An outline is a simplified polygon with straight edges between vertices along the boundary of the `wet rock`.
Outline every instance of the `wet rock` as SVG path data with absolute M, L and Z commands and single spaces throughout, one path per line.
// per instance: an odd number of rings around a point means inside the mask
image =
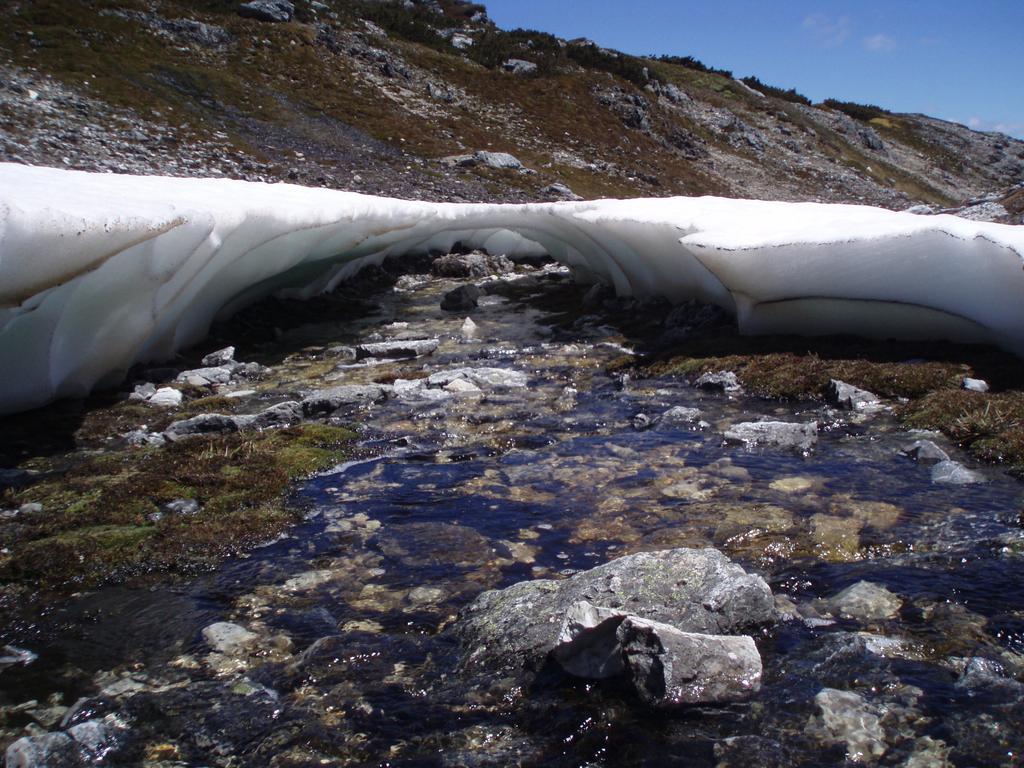
M 304 416 L 311 417 L 330 414 L 344 407 L 382 401 L 386 398 L 389 390 L 382 385 L 370 384 L 368 385 L 346 385 L 317 391 L 304 398 L 300 403 Z
M 463 367 L 444 371 L 440 371 L 430 375 L 427 380 L 430 386 L 445 386 L 457 379 L 463 379 L 471 382 L 482 389 L 505 389 L 526 387 L 528 383 L 528 377 L 524 373 L 514 370 L 490 367 L 471 368 Z
M 443 277 L 466 278 L 480 278 L 498 274 L 505 274 L 514 272 L 515 266 L 505 255 L 492 255 L 479 251 L 473 251 L 468 253 L 453 253 L 442 256 L 434 260 L 431 265 L 431 270 L 435 275 Z
M 819 713 L 808 724 L 807 733 L 826 742 L 845 744 L 847 761 L 857 763 L 873 762 L 886 752 L 885 735 L 878 715 L 862 696 L 855 693 L 825 688 L 814 697 Z
M 931 474 L 931 482 L 937 484 L 962 485 L 982 483 L 988 482 L 986 478 L 979 473 L 965 467 L 961 464 L 952 460 L 944 460 L 934 465 Z
M 475 338 L 479 329 L 478 325 L 470 318 L 466 316 L 460 328 L 460 333 L 463 339 L 471 339 Z
M 962 381 L 961 385 L 963 389 L 981 393 L 985 393 L 989 391 L 989 385 L 985 380 L 967 377 L 965 377 Z
M 183 400 L 183 396 L 181 391 L 177 389 L 169 387 L 165 387 L 156 390 L 146 401 L 147 404 L 155 406 L 171 408 L 180 406 Z
M 587 679 L 607 679 L 621 674 L 626 668 L 617 634 L 618 628 L 628 614 L 620 610 L 595 606 L 583 600 L 571 605 L 566 613 L 551 655 L 568 674 Z
M 659 426 L 665 426 L 688 425 L 698 423 L 701 419 L 702 414 L 700 409 L 681 406 L 675 406 L 662 413 L 659 420 Z
M 723 434 L 727 443 L 744 445 L 748 447 L 769 446 L 806 452 L 813 448 L 817 441 L 818 426 L 816 422 L 797 423 L 769 421 L 745 422 L 736 424 Z
M 293 3 L 288 0 L 251 0 L 240 5 L 238 9 L 238 15 L 260 21 L 281 23 L 291 21 L 295 11 Z
M 705 390 L 722 392 L 727 393 L 737 393 L 742 391 L 742 388 L 735 373 L 730 371 L 720 371 L 718 372 L 710 372 L 703 374 L 696 379 L 694 386 Z
M 204 367 L 216 367 L 227 366 L 236 362 L 234 357 L 236 349 L 232 345 L 203 356 L 201 362 Z
M 790 768 L 793 764 L 792 756 L 781 743 L 773 739 L 752 735 L 727 737 L 714 745 L 714 755 L 718 762 L 715 768 L 748 768 L 751 764 L 751 758 L 755 755 L 758 768 Z
M 207 643 L 214 651 L 227 655 L 231 655 L 246 651 L 256 643 L 258 636 L 254 633 L 237 624 L 226 622 L 217 622 L 206 627 L 202 631 L 202 636 Z
M 361 344 L 355 347 L 357 359 L 370 357 L 377 358 L 404 359 L 413 358 L 432 354 L 439 347 L 439 339 L 427 339 L 391 341 Z
M 711 634 L 730 634 L 773 621 L 775 616 L 772 594 L 761 577 L 747 573 L 716 550 L 674 549 L 626 556 L 560 581 L 540 580 L 521 582 L 503 590 L 484 592 L 463 612 L 454 630 L 467 652 L 464 664 L 472 667 L 537 670 L 556 645 L 564 619 L 572 605 L 584 600 L 598 607 L 625 611 L 640 618 L 667 623 L 684 631 Z
M 849 410 L 864 410 L 879 405 L 879 398 L 872 393 L 836 379 L 831 379 L 825 393 L 826 401 L 838 407 Z
M 659 422 L 659 416 L 653 416 L 643 413 L 639 413 L 634 416 L 632 420 L 632 425 L 635 430 L 642 431 L 649 429 Z
M 698 703 L 720 703 L 743 700 L 761 688 L 762 661 L 751 636 L 726 636 L 684 632 L 666 624 L 628 617 L 619 626 L 617 633 L 629 675 L 642 701 L 659 708 Z
M 80 750 L 74 740 L 64 732 L 56 732 L 42 735 L 20 738 L 8 747 L 5 754 L 5 767 L 10 768 L 68 768 L 82 766 Z
M 920 463 L 925 464 L 936 464 L 949 461 L 950 458 L 946 452 L 933 442 L 929 440 L 917 440 L 900 448 L 900 452 Z
M 0 651 L 0 670 L 17 665 L 28 665 L 34 661 L 39 657 L 34 652 L 11 645 L 5 645 Z
M 481 294 L 480 289 L 474 285 L 471 284 L 458 287 L 446 293 L 442 299 L 440 306 L 444 311 L 461 312 L 468 311 L 478 307 L 478 301 Z
M 831 611 L 845 618 L 851 618 L 863 621 L 890 619 L 897 615 L 903 604 L 902 600 L 883 586 L 862 580 L 841 591 L 830 599 L 828 604 Z
M 235 416 L 216 413 L 212 414 L 203 414 L 184 420 L 173 422 L 163 433 L 163 437 L 172 442 L 196 435 L 227 434 L 240 431 L 251 425 L 255 417 L 251 416 Z

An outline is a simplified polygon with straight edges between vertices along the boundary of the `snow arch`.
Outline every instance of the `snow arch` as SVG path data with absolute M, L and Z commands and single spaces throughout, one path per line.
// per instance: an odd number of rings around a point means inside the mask
M 278 290 L 303 298 L 329 289 L 368 263 L 419 250 L 450 247 L 457 240 L 495 252 L 532 255 L 542 250 L 574 268 L 581 279 L 605 281 L 621 294 L 710 301 L 736 313 L 742 332 L 848 333 L 990 342 L 1024 355 L 1024 229 L 941 216 L 924 217 L 859 206 L 780 203 L 709 198 L 683 198 L 518 205 L 438 204 L 404 201 L 319 189 L 209 179 L 115 176 L 0 163 L 0 413 L 27 409 L 59 397 L 83 395 L 98 384 L 119 379 L 134 362 L 164 358 L 202 338 L 214 318 Z

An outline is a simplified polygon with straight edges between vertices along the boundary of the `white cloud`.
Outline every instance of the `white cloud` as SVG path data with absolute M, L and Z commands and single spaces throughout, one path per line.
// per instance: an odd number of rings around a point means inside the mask
M 862 39 L 862 45 L 866 50 L 874 52 L 885 52 L 894 50 L 897 46 L 896 41 L 884 33 L 879 33 Z
M 844 44 L 850 35 L 852 27 L 851 17 L 844 15 L 837 18 L 832 18 L 823 14 L 812 14 L 804 19 L 802 26 L 814 39 L 817 44 L 823 47 L 838 47 Z
M 978 116 L 971 116 L 964 122 L 969 128 L 979 131 L 1003 133 L 1012 137 L 1020 138 L 1024 138 L 1024 122 L 1016 121 L 991 121 Z M 963 122 L 958 120 L 954 120 L 954 122 Z

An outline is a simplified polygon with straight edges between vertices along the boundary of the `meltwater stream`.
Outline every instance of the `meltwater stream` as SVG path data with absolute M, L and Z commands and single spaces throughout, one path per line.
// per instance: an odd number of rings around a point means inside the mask
M 3 639 L 39 658 L 0 670 L 0 702 L 8 731 L 23 726 L 38 737 L 89 722 L 102 722 L 91 757 L 95 764 L 169 766 L 618 766 L 625 765 L 762 766 L 867 764 L 913 766 L 1021 765 L 1024 739 L 1024 580 L 1020 483 L 989 468 L 985 485 L 933 485 L 929 470 L 898 453 L 909 438 L 885 412 L 862 420 L 812 403 L 785 404 L 695 389 L 680 379 L 632 380 L 605 372 L 630 342 L 600 313 L 567 317 L 564 302 L 582 297 L 562 270 L 546 268 L 483 297 L 470 322 L 437 306 L 452 280 L 410 277 L 379 296 L 379 311 L 354 326 L 323 323 L 286 332 L 279 343 L 297 348 L 272 376 L 283 394 L 303 385 L 406 381 L 407 394 L 351 412 L 347 420 L 361 426 L 367 458 L 317 476 L 297 487 L 292 501 L 308 513 L 287 535 L 188 584 L 152 588 L 111 587 L 75 598 Z M 747 703 L 654 713 L 616 687 L 544 677 L 524 688 L 516 680 L 465 676 L 458 668 L 460 649 L 445 630 L 479 592 L 534 578 L 560 578 L 629 553 L 673 547 L 715 547 L 769 581 L 785 619 L 756 639 L 765 668 L 763 689 Z M 821 423 L 818 445 L 809 454 L 725 445 L 721 435 L 729 424 L 763 418 Z M 327 345 L 395 339 L 440 338 L 440 348 L 426 358 L 317 367 Z M 885 608 L 843 614 L 830 599 L 861 580 L 889 590 Z M 463 367 L 490 369 L 477 394 L 420 386 L 428 375 Z M 648 426 L 644 418 L 677 406 L 698 408 L 699 421 Z

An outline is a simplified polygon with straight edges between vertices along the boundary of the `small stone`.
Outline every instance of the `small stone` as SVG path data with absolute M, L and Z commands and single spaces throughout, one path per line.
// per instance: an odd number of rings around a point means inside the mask
M 919 440 L 901 447 L 900 452 L 922 464 L 935 464 L 948 461 L 950 458 L 946 452 L 933 442 L 929 440 Z
M 478 326 L 471 318 L 467 317 L 463 322 L 460 328 L 461 337 L 469 339 L 475 338 L 478 331 Z
M 840 408 L 850 410 L 866 410 L 879 405 L 879 398 L 872 393 L 836 379 L 831 379 L 825 393 L 826 401 Z
M 157 392 L 157 387 L 152 383 L 146 382 L 135 386 L 133 391 L 128 399 L 131 401 L 146 401 Z
M 735 373 L 730 371 L 707 372 L 697 378 L 694 384 L 697 387 L 702 389 L 727 393 L 737 393 L 743 390 Z
M 814 479 L 808 477 L 798 476 L 777 478 L 768 485 L 773 490 L 785 493 L 803 493 L 813 488 L 815 484 Z
M 206 367 L 215 367 L 226 366 L 235 362 L 234 353 L 235 355 L 235 347 L 229 346 L 211 353 L 203 357 L 201 361 L 202 365 Z
M 545 187 L 541 190 L 541 194 L 545 196 L 557 198 L 568 201 L 580 201 L 584 199 L 581 196 L 575 193 L 571 188 L 564 184 L 556 182 Z
M 470 381 L 463 379 L 454 379 L 445 385 L 444 389 L 449 392 L 457 394 L 480 394 L 482 391 L 478 386 Z
M 342 360 L 355 360 L 357 356 L 356 348 L 344 345 L 338 345 L 327 348 L 323 354 L 327 357 L 338 358 Z
M 481 294 L 479 289 L 476 285 L 469 284 L 461 286 L 446 293 L 441 302 L 441 309 L 454 312 L 462 312 L 474 309 L 478 307 L 478 301 Z
M 700 409 L 681 406 L 674 406 L 663 413 L 660 418 L 659 425 L 663 426 L 692 424 L 699 422 L 702 416 Z
M 18 509 L 19 515 L 29 515 L 42 513 L 44 508 L 43 504 L 36 502 L 29 502 L 21 505 Z
M 180 406 L 183 400 L 183 396 L 181 391 L 177 389 L 169 387 L 165 387 L 157 390 L 146 401 L 148 404 L 160 407 L 166 407 L 171 408 Z
M 203 639 L 217 652 L 229 655 L 247 650 L 258 640 L 258 636 L 254 633 L 237 624 L 226 622 L 218 622 L 205 627 L 202 631 Z
M 984 393 L 988 392 L 990 388 L 988 384 L 985 380 L 967 377 L 962 380 L 962 387 L 963 389 L 980 393 Z
M 522 59 L 510 58 L 502 64 L 503 70 L 515 75 L 528 75 L 537 71 L 537 64 Z
M 191 516 L 197 514 L 202 507 L 196 499 L 179 499 L 166 503 L 163 507 L 164 511 L 171 514 L 186 516 Z
M 862 621 L 890 619 L 895 618 L 904 603 L 901 599 L 884 587 L 867 581 L 862 580 L 841 591 L 828 601 L 829 609 L 845 618 L 851 618 Z

